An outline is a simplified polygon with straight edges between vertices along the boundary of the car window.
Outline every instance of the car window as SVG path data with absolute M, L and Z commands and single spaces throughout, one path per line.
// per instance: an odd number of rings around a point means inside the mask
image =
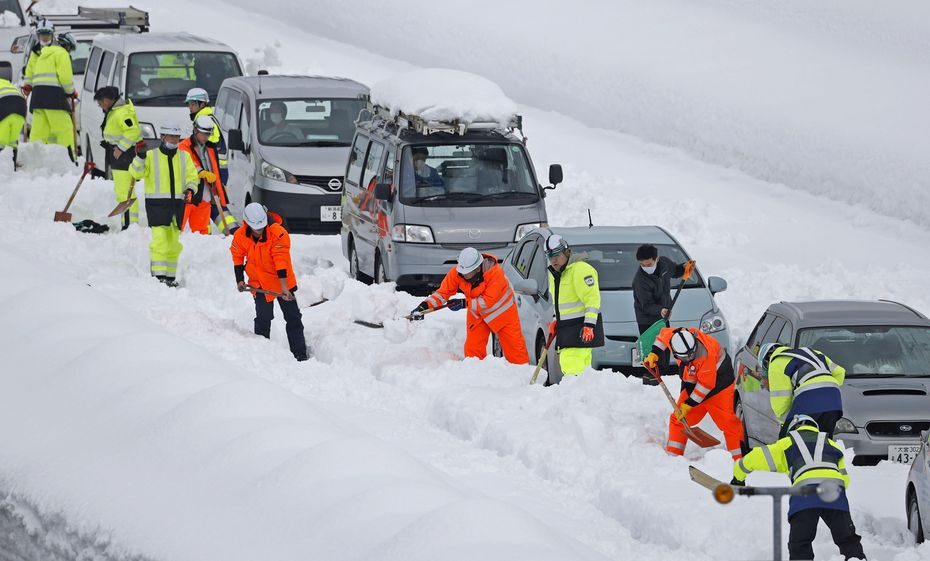
M 776 317 L 769 313 L 765 313 L 757 324 L 747 341 L 746 346 L 753 355 L 757 355 L 759 349 L 761 344 L 761 340 Z
M 364 160 L 369 141 L 365 136 L 357 135 L 350 153 L 346 173 L 345 180 L 353 185 L 358 186 L 360 181 Z
M 283 146 L 348 147 L 351 143 L 355 128 L 354 120 L 367 102 L 353 98 L 284 98 L 272 99 L 268 98 L 257 101 L 258 129 L 259 140 L 263 145 Z
M 785 319 L 775 316 L 772 322 L 760 340 L 760 346 L 769 343 L 775 343 L 782 330 L 787 323 Z
M 92 41 L 78 41 L 75 50 L 71 55 L 72 57 L 72 71 L 73 75 L 81 75 L 85 73 L 92 47 Z
M 792 346 L 792 342 L 791 333 L 792 331 L 790 323 L 786 321 L 784 326 L 776 339 L 777 343 L 788 346 Z
M 520 247 L 515 256 L 514 267 L 521 276 L 525 278 L 528 278 L 533 256 L 535 255 L 536 243 L 535 239 L 527 239 Z
M 91 51 L 86 70 L 84 82 L 84 90 L 87 91 L 94 92 L 100 62 L 102 55 L 102 51 L 98 46 Z
M 548 260 L 545 253 L 541 245 L 541 237 L 535 235 L 534 244 L 536 250 L 532 259 L 529 278 L 536 280 L 540 292 L 544 298 L 548 299 L 549 289 L 549 283 Z
M 239 128 L 241 130 L 243 142 L 246 148 L 248 148 L 251 142 L 250 129 L 251 125 L 249 108 L 244 105 L 240 113 Z
M 930 327 L 920 326 L 853 326 L 849 327 L 829 327 L 802 329 L 799 334 L 799 346 L 812 348 L 825 354 L 835 363 L 845 368 L 848 377 L 891 377 L 930 376 Z
M 99 71 L 99 75 L 95 89 L 108 85 L 115 58 L 115 54 L 109 51 L 105 51 L 102 59 L 102 63 Z
M 225 113 L 225 104 L 229 98 L 230 92 L 230 88 L 222 88 L 219 93 L 214 106 L 214 115 L 218 122 L 222 125 L 224 121 Z
M 226 130 L 235 129 L 238 123 L 239 113 L 242 106 L 242 97 L 240 93 L 234 90 L 230 90 L 228 95 L 224 103 L 224 119 L 221 123 Z
M 636 255 L 638 244 L 610 243 L 608 244 L 572 244 L 573 254 L 586 261 L 597 270 L 599 287 L 602 291 L 625 290 L 632 290 L 632 283 L 639 265 Z M 657 248 L 660 256 L 666 256 L 676 263 L 681 263 L 687 260 L 680 246 L 669 244 L 657 244 Z M 702 287 L 703 283 L 698 274 L 694 274 L 685 284 L 685 288 Z M 677 288 L 679 280 L 672 280 L 672 288 Z
M 200 87 L 207 91 L 211 99 L 215 99 L 223 79 L 242 75 L 236 55 L 228 52 L 176 51 L 157 51 L 131 54 L 128 59 L 126 87 L 127 95 L 137 105 L 169 107 L 183 107 L 186 94 L 191 88 Z
M 374 187 L 371 183 L 377 176 L 379 170 L 384 149 L 384 145 L 379 142 L 372 142 L 370 146 L 364 171 L 362 185 L 366 188 L 373 191 Z
M 393 185 L 394 179 L 395 162 L 396 152 L 394 147 L 390 146 L 387 153 L 384 168 L 383 176 L 381 180 L 382 183 L 388 183 Z

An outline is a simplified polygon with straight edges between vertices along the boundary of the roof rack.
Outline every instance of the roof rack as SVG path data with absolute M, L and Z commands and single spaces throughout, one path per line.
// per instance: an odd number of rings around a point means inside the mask
M 42 17 L 48 19 L 58 28 L 66 28 L 70 30 L 121 29 L 143 32 L 149 31 L 149 16 L 148 12 L 129 6 L 128 7 L 102 8 L 78 7 L 78 14 L 60 14 L 34 15 L 34 18 Z
M 371 114 L 387 122 L 395 124 L 399 130 L 409 129 L 424 135 L 442 132 L 452 134 L 463 135 L 469 131 L 481 131 L 498 130 L 519 131 L 523 137 L 522 122 L 522 116 L 514 114 L 504 128 L 498 121 L 468 121 L 460 119 L 448 120 L 428 120 L 416 115 L 407 114 L 403 112 L 394 115 L 391 110 L 382 106 L 375 105 L 369 107 Z

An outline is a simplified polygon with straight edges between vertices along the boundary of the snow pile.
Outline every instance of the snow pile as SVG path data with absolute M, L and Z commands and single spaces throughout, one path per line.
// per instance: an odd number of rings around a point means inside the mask
M 0 28 L 20 27 L 22 23 L 19 17 L 14 13 L 8 10 L 4 10 L 0 15 Z
M 373 104 L 388 108 L 395 116 L 400 112 L 410 115 L 417 115 L 428 121 L 496 122 L 505 127 L 517 112 L 517 107 L 496 84 L 478 75 L 455 70 L 432 68 L 406 72 L 374 84 L 371 89 L 371 100 Z

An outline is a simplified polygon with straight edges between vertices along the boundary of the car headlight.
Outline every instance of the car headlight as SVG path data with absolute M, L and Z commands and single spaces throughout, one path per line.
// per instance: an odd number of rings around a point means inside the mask
M 840 419 L 836 424 L 834 432 L 835 434 L 842 433 L 853 434 L 857 434 L 858 430 L 850 420 L 844 417 Z
M 260 167 L 261 175 L 270 179 L 293 184 L 297 184 L 298 182 L 295 176 L 284 170 L 267 162 L 262 161 Z
M 157 139 L 158 137 L 155 132 L 155 129 L 153 125 L 149 123 L 140 122 L 139 124 L 142 138 L 147 139 Z
M 433 235 L 430 226 L 398 224 L 393 226 L 392 231 L 392 240 L 396 242 L 423 243 L 434 243 Z
M 542 223 L 528 223 L 517 226 L 515 233 L 514 242 L 518 241 L 527 234 L 533 230 L 542 226 Z
M 725 318 L 719 312 L 711 311 L 703 316 L 700 323 L 700 330 L 705 333 L 714 333 L 722 331 L 728 327 Z

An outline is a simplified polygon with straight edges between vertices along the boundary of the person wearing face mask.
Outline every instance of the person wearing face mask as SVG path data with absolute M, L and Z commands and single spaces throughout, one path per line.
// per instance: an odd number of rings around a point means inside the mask
M 549 330 L 555 337 L 555 346 L 563 376 L 580 374 L 592 364 L 592 348 L 604 346 L 604 334 L 600 308 L 601 298 L 597 270 L 581 258 L 573 258 L 570 246 L 559 234 L 552 234 L 546 239 L 545 247 L 549 263 L 549 277 L 550 293 L 554 295 L 555 319 L 551 322 Z
M 205 89 L 197 87 L 189 90 L 185 99 L 190 114 L 190 118 L 193 124 L 201 117 L 208 117 L 213 123 L 213 128 L 207 140 L 216 147 L 220 181 L 225 185 L 228 181 L 228 170 L 227 147 L 215 116 L 213 108 L 210 104 L 210 95 Z
M 212 218 L 217 229 L 232 234 L 239 225 L 227 208 L 228 200 L 226 191 L 219 174 L 219 167 L 216 146 L 209 142 L 208 138 L 213 128 L 213 120 L 207 116 L 201 116 L 195 121 L 192 136 L 181 141 L 179 148 L 189 154 L 197 169 L 201 181 L 198 191 L 191 197 L 190 206 L 184 210 L 189 213 L 188 220 L 191 231 L 206 235 L 210 234 L 210 223 Z M 218 208 L 223 210 L 222 218 Z
M 300 128 L 292 124 L 287 121 L 287 106 L 282 101 L 274 101 L 270 103 L 268 110 L 268 117 L 273 126 L 263 128 L 260 135 L 263 142 L 273 143 L 285 145 L 297 145 L 306 140 L 306 136 Z
M 681 416 L 674 412 L 670 416 L 666 450 L 669 454 L 680 456 L 684 454 L 687 440 L 681 418 L 685 418 L 690 426 L 697 425 L 707 413 L 724 434 L 727 449 L 734 461 L 742 458 L 743 427 L 733 408 L 735 385 L 735 378 L 731 359 L 728 354 L 713 337 L 695 328 L 664 328 L 659 333 L 653 345 L 651 353 L 642 361 L 647 368 L 655 369 L 664 351 L 670 350 L 678 364 L 682 379 L 681 392 L 677 401 Z
M 32 117 L 29 141 L 38 142 L 66 146 L 70 157 L 74 162 L 76 157 L 74 142 L 75 133 L 73 117 L 73 105 L 77 98 L 73 83 L 72 61 L 68 50 L 54 43 L 54 26 L 44 18 L 37 23 L 38 51 L 33 50 L 28 60 L 25 72 L 23 90 L 30 98 L 30 110 Z
M 101 126 L 103 139 L 101 145 L 105 151 L 105 155 L 111 171 L 117 203 L 128 200 L 134 181 L 129 171 L 136 154 L 135 146 L 142 140 L 142 135 L 133 103 L 129 100 L 122 100 L 118 87 L 112 86 L 99 87 L 93 98 L 104 113 L 104 121 Z M 126 229 L 132 224 L 138 223 L 139 202 L 137 197 L 135 203 L 122 215 L 122 229 Z M 92 177 L 106 178 L 104 171 L 95 168 L 91 173 Z
M 514 364 L 529 364 L 529 358 L 522 332 L 514 292 L 497 260 L 493 255 L 480 253 L 475 248 L 467 247 L 460 252 L 457 265 L 448 272 L 438 289 L 411 312 L 412 319 L 421 319 L 424 311 L 444 307 L 455 310 L 467 307 L 466 327 L 467 331 L 464 349 L 465 357 L 486 358 L 488 341 L 492 332 L 496 335 L 506 360 Z M 464 300 L 452 298 L 459 292 L 464 293 Z
M 178 149 L 181 135 L 180 127 L 173 124 L 160 126 L 161 145 L 153 150 L 147 150 L 143 141 L 136 144 L 136 154 L 129 171 L 136 180 L 144 179 L 145 208 L 152 234 L 150 246 L 150 261 L 151 275 L 168 286 L 177 286 L 176 277 L 178 259 L 183 247 L 179 241 L 180 232 L 179 225 L 182 220 L 185 198 L 198 189 L 199 179 L 196 166 L 187 152 Z

